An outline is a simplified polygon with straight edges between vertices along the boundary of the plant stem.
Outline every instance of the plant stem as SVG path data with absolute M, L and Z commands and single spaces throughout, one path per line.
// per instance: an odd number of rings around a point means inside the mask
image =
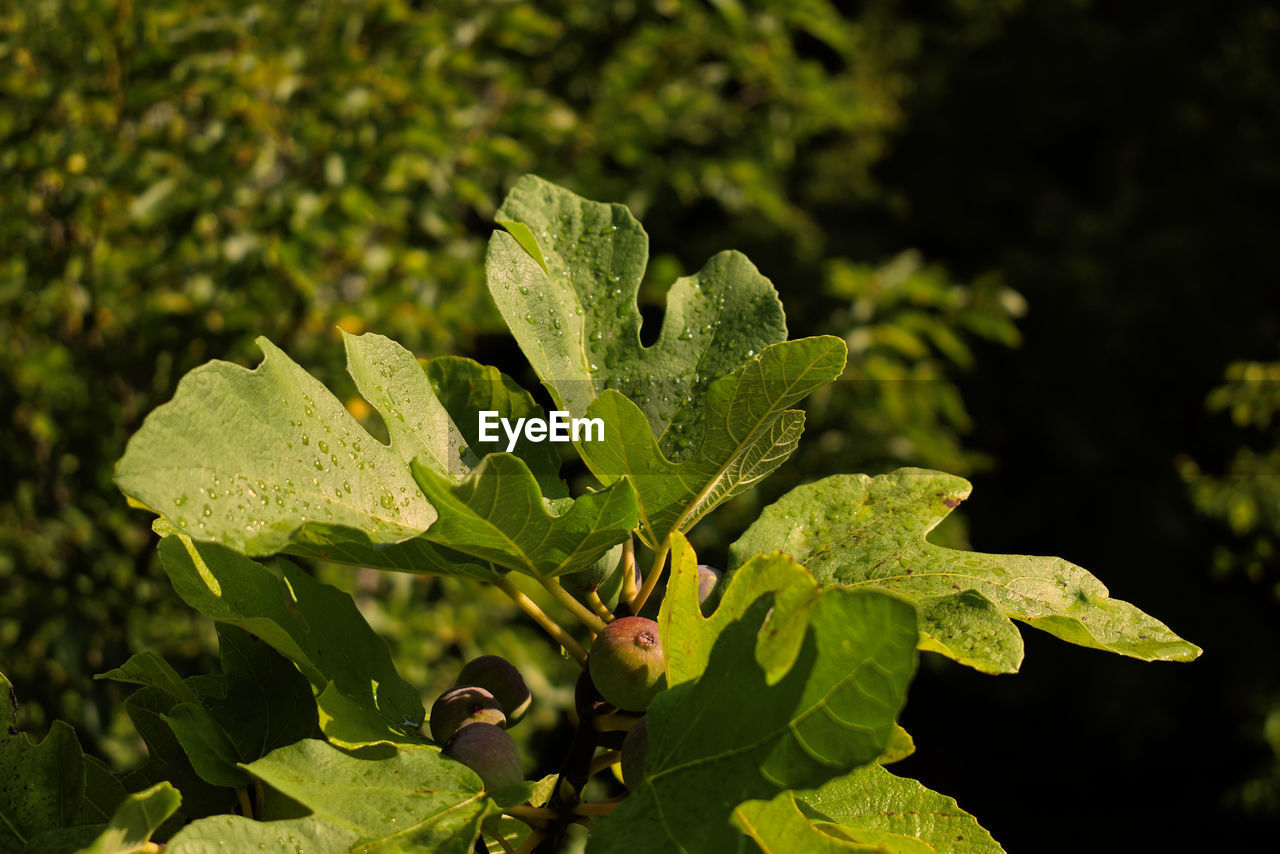
M 247 788 L 240 787 L 235 789 L 242 815 L 251 819 L 256 817 L 253 810 L 248 794 Z
M 656 554 L 654 563 L 644 581 L 644 585 L 636 596 L 631 601 L 632 612 L 638 615 L 655 587 L 665 565 L 667 557 L 670 551 L 670 537 L 663 541 L 661 547 Z
M 483 833 L 482 836 L 487 836 L 495 840 L 506 854 L 515 854 L 514 850 L 510 846 L 502 835 L 497 833 Z
M 516 850 L 515 854 L 531 854 L 538 845 L 542 842 L 546 835 L 545 833 L 539 830 L 534 830 L 521 846 Z
M 620 761 L 621 757 L 621 751 L 617 750 L 609 750 L 593 758 L 589 767 L 589 776 L 593 776 L 598 773 L 605 770 Z
M 615 713 L 617 714 L 601 715 L 595 716 L 593 720 L 594 726 L 598 732 L 627 731 L 640 720 L 640 715 L 625 713 Z
M 556 811 L 545 807 L 539 807 L 523 804 L 505 808 L 504 813 L 536 828 L 541 826 L 548 822 L 556 819 L 560 816 Z
M 578 815 L 597 815 L 595 816 L 607 815 L 616 809 L 622 802 L 625 797 L 612 800 L 590 803 L 580 803 L 574 808 L 573 812 Z
M 510 580 L 505 578 L 492 582 L 510 598 L 530 617 L 552 636 L 583 667 L 586 663 L 586 651 L 569 633 L 547 614 L 532 600 L 516 588 Z
M 588 602 L 597 615 L 607 624 L 613 620 L 614 616 L 602 600 L 597 592 L 593 590 L 588 594 Z
M 619 599 L 619 603 L 629 603 L 634 599 L 638 592 L 635 575 L 635 546 L 633 538 L 629 537 L 625 542 L 620 569 L 623 574 L 622 579 L 622 591 Z
M 543 587 L 564 607 L 589 629 L 594 633 L 598 633 L 604 629 L 605 625 L 600 618 L 566 591 L 560 583 L 558 578 L 549 578 L 539 579 Z

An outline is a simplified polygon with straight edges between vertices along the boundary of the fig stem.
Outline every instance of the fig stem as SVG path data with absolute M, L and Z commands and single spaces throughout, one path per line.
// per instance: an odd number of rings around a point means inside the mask
M 616 713 L 618 714 L 598 715 L 594 717 L 594 727 L 598 732 L 628 731 L 636 724 L 641 716 L 624 713 Z
M 638 593 L 635 576 L 635 569 L 636 565 L 634 540 L 629 536 L 624 545 L 620 568 L 622 574 L 623 584 L 620 601 L 630 603 Z
M 540 827 L 558 818 L 560 813 L 552 809 L 544 807 L 537 807 L 525 804 L 505 808 L 504 813 L 536 828 Z
M 607 815 L 616 809 L 627 796 L 623 795 L 615 799 L 589 803 L 584 802 L 579 804 L 574 808 L 573 812 L 578 815 L 589 815 L 600 816 Z
M 661 548 L 656 553 L 654 563 L 644 580 L 643 586 L 639 592 L 631 601 L 631 607 L 633 614 L 639 615 L 663 571 L 671 546 L 670 537 L 663 541 Z
M 535 829 L 520 847 L 516 850 L 515 854 L 531 854 L 539 844 L 542 842 L 546 835 L 544 832 Z
M 601 599 L 597 591 L 593 590 L 587 595 L 587 599 L 592 609 L 606 624 L 612 621 L 615 617 L 612 613 Z
M 492 583 L 516 603 L 521 609 L 558 642 L 581 666 L 585 667 L 587 656 L 585 649 L 558 623 L 548 615 L 532 600 L 518 589 L 509 579 L 503 578 Z
M 598 773 L 607 769 L 621 760 L 621 750 L 609 750 L 593 758 L 588 770 L 588 775 L 593 776 Z
M 541 584 L 555 599 L 589 629 L 594 633 L 598 633 L 604 629 L 605 623 L 595 614 L 566 591 L 556 577 L 539 579 Z
M 515 854 L 514 849 L 509 845 L 504 837 L 500 834 L 486 832 L 482 832 L 482 837 L 491 838 L 495 840 L 506 854 Z

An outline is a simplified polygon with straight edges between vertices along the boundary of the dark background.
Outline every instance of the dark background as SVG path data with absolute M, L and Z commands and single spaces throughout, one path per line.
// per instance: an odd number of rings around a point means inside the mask
M 926 655 L 903 718 L 920 750 L 894 769 L 958 799 L 1011 851 L 1184 850 L 1194 840 L 1220 850 L 1261 850 L 1280 817 L 1276 762 L 1280 618 L 1267 526 L 1280 512 L 1264 500 L 1275 469 L 1234 467 L 1241 447 L 1265 454 L 1277 445 L 1274 428 L 1205 405 L 1235 361 L 1280 359 L 1276 239 L 1280 217 L 1280 14 L 1262 2 L 1131 4 L 1072 2 L 787 4 L 495 4 L 375 2 L 257 9 L 191 3 L 170 14 L 90 1 L 34 3 L 7 18 L 0 135 L 0 269 L 4 482 L 0 515 L 0 665 L 24 699 L 22 724 L 38 732 L 59 716 L 120 767 L 138 758 L 114 687 L 90 678 L 142 648 L 160 649 L 186 673 L 210 668 L 210 640 L 155 572 L 144 514 L 126 510 L 109 477 L 127 437 L 188 369 L 213 356 L 254 363 L 253 334 L 266 333 L 342 393 L 334 324 L 389 333 L 425 356 L 457 350 L 510 368 L 515 363 L 482 287 L 481 261 L 494 207 L 517 176 L 531 170 L 593 198 L 628 202 L 647 227 L 656 259 L 644 291 L 646 317 L 658 318 L 666 283 L 722 248 L 743 248 L 780 290 L 793 336 L 835 331 L 855 344 L 847 377 L 812 401 L 805 447 L 758 501 L 738 502 L 700 532 L 700 553 L 714 557 L 769 496 L 806 477 L 916 464 L 965 473 L 975 485 L 955 535 L 982 551 L 1061 555 L 1206 650 L 1193 665 L 1147 664 L 1067 646 L 1028 628 L 1022 673 L 990 678 Z M 457 586 L 363 580 L 361 604 L 398 616 L 388 640 L 425 693 L 482 641 L 483 610 L 449 605 Z M 457 624 L 458 641 L 422 648 L 421 631 L 443 612 Z M 1231 509 L 1253 500 L 1252 522 Z

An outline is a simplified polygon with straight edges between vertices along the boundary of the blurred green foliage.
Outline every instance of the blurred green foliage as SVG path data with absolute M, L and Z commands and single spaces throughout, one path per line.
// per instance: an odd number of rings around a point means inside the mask
M 1205 474 L 1194 460 L 1183 457 L 1178 464 L 1187 483 L 1198 510 L 1225 523 L 1232 534 L 1214 547 L 1213 569 L 1219 576 L 1241 571 L 1250 581 L 1270 583 L 1275 596 L 1280 599 L 1280 576 L 1276 575 L 1277 557 L 1280 553 L 1280 363 L 1238 362 L 1227 367 L 1223 384 L 1213 390 L 1206 403 L 1210 412 L 1226 414 L 1238 430 L 1239 444 L 1221 474 Z
M 0 666 L 21 689 L 24 727 L 38 731 L 54 714 L 72 721 L 91 750 L 103 737 L 119 763 L 132 749 L 113 711 L 119 691 L 90 677 L 146 647 L 193 671 L 213 667 L 212 634 L 174 596 L 152 562 L 150 532 L 111 485 L 112 465 L 144 415 L 169 397 L 183 373 L 211 357 L 255 363 L 254 336 L 266 334 L 365 414 L 343 373 L 336 329 L 375 329 L 425 356 L 461 351 L 514 368 L 482 283 L 483 254 L 495 204 L 518 175 L 532 170 L 595 198 L 624 200 L 644 219 L 659 254 L 642 294 L 656 308 L 671 277 L 724 247 L 746 250 L 777 281 L 797 327 L 840 334 L 856 346 L 848 381 L 816 404 L 812 433 L 850 469 L 881 469 L 909 461 L 964 471 L 981 461 L 960 449 L 967 418 L 951 377 L 970 363 L 969 339 L 1014 343 L 1018 300 L 992 279 L 961 285 L 909 254 L 876 271 L 851 261 L 848 224 L 821 212 L 879 194 L 870 173 L 900 120 L 919 35 L 885 2 L 844 13 L 825 0 L 729 3 L 410 2 L 391 0 L 267 4 L 191 0 L 158 4 L 108 0 L 33 0 L 6 8 L 0 23 L 0 302 L 0 401 L 6 414 L 0 463 L 8 473 L 0 503 Z M 491 616 L 511 609 L 446 582 L 325 570 L 326 579 L 352 589 L 429 701 L 466 656 L 492 651 L 549 672 L 545 690 L 563 679 L 552 648 L 519 623 L 495 633 Z M 826 473 L 823 453 L 814 452 L 795 471 Z

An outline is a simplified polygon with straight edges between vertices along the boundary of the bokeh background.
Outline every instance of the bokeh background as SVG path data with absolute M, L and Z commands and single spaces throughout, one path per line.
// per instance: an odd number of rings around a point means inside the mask
M 515 178 L 531 171 L 597 199 L 626 202 L 646 225 L 655 255 L 642 294 L 647 319 L 660 320 L 665 286 L 722 248 L 743 248 L 781 291 L 793 335 L 838 333 L 852 350 L 846 377 L 810 400 L 806 440 L 783 474 L 696 530 L 699 552 L 714 563 L 762 504 L 795 483 L 835 471 L 881 472 L 909 463 L 970 476 L 976 492 L 942 536 L 985 551 L 1062 555 L 1207 650 L 1194 665 L 1145 664 L 1066 646 L 1029 631 L 1022 674 L 993 678 L 926 656 L 903 718 L 920 750 L 897 768 L 958 799 L 1012 852 L 1175 850 L 1209 839 L 1216 850 L 1250 850 L 1280 829 L 1280 295 L 1280 11 L 1259 0 L 1125 4 L 1081 0 L 521 2 L 12 0 L 0 5 L 0 582 L 0 666 L 20 693 L 20 725 L 39 734 L 54 717 L 73 722 L 85 747 L 124 769 L 140 757 L 118 686 L 92 679 L 140 649 L 156 649 L 186 674 L 214 669 L 214 632 L 178 600 L 155 564 L 147 514 L 128 509 L 110 479 L 126 439 L 187 370 L 213 357 L 255 364 L 254 336 L 264 333 L 346 397 L 337 327 L 391 335 L 424 357 L 457 351 L 500 366 L 533 385 L 483 289 L 482 260 L 494 210 Z M 541 701 L 525 741 L 554 756 L 566 674 L 546 643 L 500 599 L 465 583 L 319 566 L 316 573 L 353 593 L 429 703 L 471 655 L 497 651 L 527 668 Z

